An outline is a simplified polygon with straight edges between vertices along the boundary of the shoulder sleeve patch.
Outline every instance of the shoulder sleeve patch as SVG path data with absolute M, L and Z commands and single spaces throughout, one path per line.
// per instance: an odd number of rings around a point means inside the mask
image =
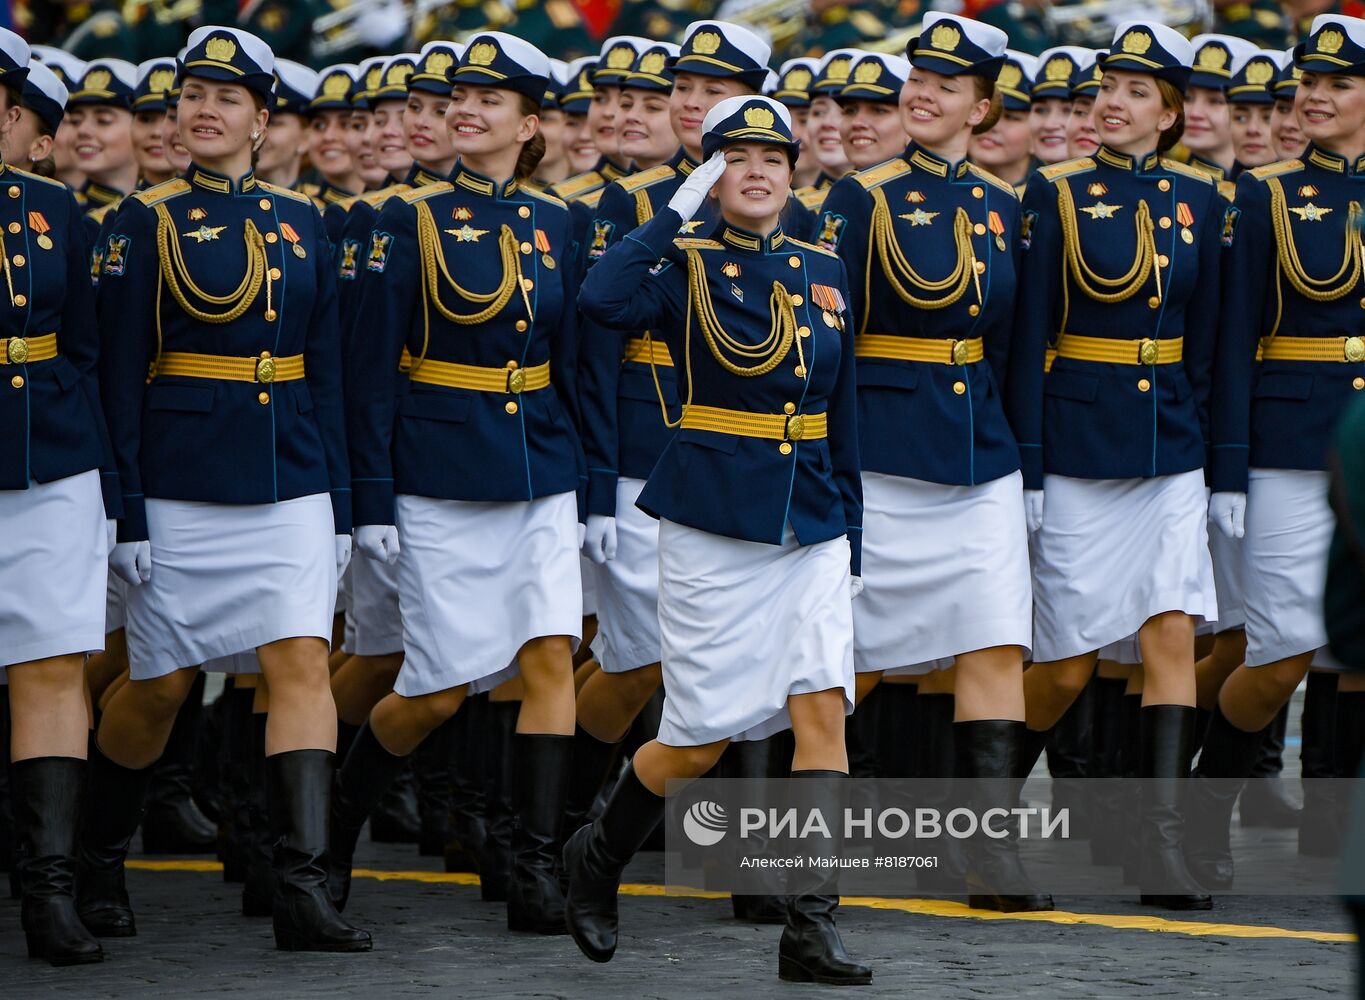
M 413 204 L 434 196 L 455 190 L 451 183 L 445 181 L 402 193 L 398 195 L 406 204 Z
M 97 253 L 92 264 L 92 271 L 98 270 L 101 275 L 107 277 L 118 277 L 124 274 L 131 241 L 129 237 L 121 234 L 111 234 L 104 249 L 102 254 Z
M 260 187 L 276 196 L 286 198 L 293 201 L 310 204 L 311 200 L 307 194 L 266 182 L 260 181 L 258 183 Z
M 146 206 L 150 207 L 176 196 L 184 193 L 192 189 L 190 183 L 182 178 L 174 178 L 140 192 L 136 192 L 131 196 Z
M 1299 159 L 1291 159 L 1255 168 L 1250 171 L 1253 177 L 1260 180 L 1303 169 L 1304 165 L 1303 161 Z
M 1091 157 L 1082 157 L 1043 167 L 1039 169 L 1039 175 L 1049 182 L 1078 173 L 1093 170 L 1097 164 Z
M 911 166 L 905 160 L 898 156 L 879 165 L 864 171 L 859 171 L 853 175 L 860 185 L 866 189 L 871 189 L 877 187 L 902 174 L 911 170 Z
M 1025 209 L 1021 215 L 1020 238 L 1020 245 L 1022 250 L 1026 251 L 1031 248 L 1033 229 L 1039 216 L 1038 210 L 1033 209 Z
M 1229 205 L 1225 211 L 1220 240 L 1221 244 L 1225 249 L 1230 247 L 1234 244 L 1236 227 L 1241 215 L 1241 209 Z
M 992 173 L 974 164 L 969 164 L 969 171 L 976 177 L 989 183 L 1004 192 L 1016 197 L 1017 195 L 1015 188 Z
M 675 172 L 674 168 L 665 163 L 657 167 L 634 174 L 628 177 L 618 179 L 615 183 L 621 187 L 627 192 L 631 193 L 653 184 L 672 177 Z

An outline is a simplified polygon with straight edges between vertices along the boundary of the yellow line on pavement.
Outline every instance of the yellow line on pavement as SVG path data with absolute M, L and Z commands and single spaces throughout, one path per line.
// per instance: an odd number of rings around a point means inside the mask
M 1289 939 L 1328 943 L 1349 943 L 1357 940 L 1353 933 L 1289 929 L 1270 926 L 1234 924 L 1174 919 L 1152 916 L 1059 911 L 1031 913 L 1001 913 L 970 908 L 966 904 L 944 900 L 912 898 L 855 897 L 846 896 L 841 899 L 841 907 L 859 907 L 951 919 L 1004 920 L 1103 927 L 1108 929 L 1180 934 L 1189 936 L 1246 939 Z M 374 880 L 475 886 L 479 884 L 478 876 L 470 873 L 360 869 L 354 869 L 353 877 Z M 673 888 L 652 884 L 622 884 L 621 894 L 632 896 L 725 899 L 728 894 L 689 888 Z M 128 868 L 151 871 L 221 872 L 223 866 L 217 861 L 184 860 L 128 860 Z

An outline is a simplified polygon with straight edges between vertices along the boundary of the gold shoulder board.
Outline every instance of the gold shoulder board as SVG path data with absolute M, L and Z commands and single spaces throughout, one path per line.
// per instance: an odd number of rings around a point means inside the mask
M 414 190 L 403 192 L 398 195 L 405 203 L 412 204 L 422 201 L 428 198 L 454 190 L 452 183 L 444 181 L 422 187 Z
M 628 177 L 618 179 L 615 183 L 629 193 L 633 193 L 645 187 L 674 176 L 675 169 L 667 164 L 661 165 L 632 175 Z
M 976 177 L 1011 195 L 1017 197 L 1014 187 L 987 170 L 969 162 L 968 167 L 970 172 Z
M 869 190 L 882 185 L 894 178 L 913 169 L 905 160 L 898 156 L 866 171 L 861 171 L 854 174 L 859 184 Z
M 834 252 L 825 248 L 788 236 L 785 241 L 790 243 L 806 251 L 815 253 L 836 259 L 838 255 Z
M 312 199 L 307 194 L 274 184 L 258 180 L 258 186 L 273 195 L 302 203 L 312 203 Z
M 1046 180 L 1051 181 L 1078 173 L 1093 170 L 1097 164 L 1091 157 L 1082 157 L 1070 160 L 1040 168 L 1038 172 Z
M 605 181 L 601 174 L 594 170 L 568 178 L 552 186 L 551 190 L 559 197 L 566 200 L 572 200 L 593 189 L 603 186 Z
M 1260 180 L 1303 169 L 1304 165 L 1303 161 L 1299 159 L 1290 159 L 1255 168 L 1250 171 L 1253 177 Z
M 1174 173 L 1211 184 L 1216 184 L 1214 177 L 1206 171 L 1173 159 L 1163 157 L 1160 162 L 1162 167 Z
M 149 207 L 191 190 L 191 184 L 183 178 L 174 178 L 143 191 L 133 193 L 132 197 Z

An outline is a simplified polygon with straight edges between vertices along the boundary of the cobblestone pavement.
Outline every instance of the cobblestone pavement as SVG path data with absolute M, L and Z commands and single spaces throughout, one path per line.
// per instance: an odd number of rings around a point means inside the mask
M 376 950 L 366 955 L 291 955 L 274 951 L 269 921 L 238 916 L 239 888 L 223 883 L 218 872 L 135 870 L 128 875 L 141 929 L 138 938 L 105 942 L 109 959 L 101 965 L 60 971 L 24 958 L 17 903 L 0 900 L 0 997 L 188 997 L 281 998 L 339 996 L 387 997 L 644 998 L 742 997 L 747 1000 L 812 996 L 817 988 L 782 984 L 776 977 L 777 927 L 737 924 L 726 900 L 633 894 L 622 900 L 623 940 L 614 962 L 602 967 L 582 959 L 569 939 L 508 934 L 501 905 L 483 903 L 472 884 L 425 883 L 414 877 L 357 880 L 348 916 L 375 934 Z M 1191 934 L 1177 929 L 1191 922 L 1311 932 L 1337 939 L 1351 928 L 1334 898 L 1226 897 L 1209 914 L 1164 914 L 1161 931 L 1030 920 L 970 919 L 964 907 L 935 905 L 945 916 L 850 904 L 841 909 L 840 926 L 853 953 L 876 966 L 874 986 L 852 992 L 856 997 L 1013 998 L 1040 1000 L 1179 997 L 1290 1000 L 1351 995 L 1355 945 L 1347 941 Z M 437 872 L 439 860 L 417 858 L 415 849 L 363 843 L 358 863 L 374 870 Z M 1059 909 L 1143 919 L 1159 915 L 1127 898 L 1058 898 Z M 658 882 L 662 855 L 646 854 L 627 872 L 628 883 Z M 898 899 L 887 904 L 912 909 L 923 904 Z

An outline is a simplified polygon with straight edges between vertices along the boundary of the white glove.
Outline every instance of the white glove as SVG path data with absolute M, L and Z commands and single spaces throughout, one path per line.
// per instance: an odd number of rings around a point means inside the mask
M 726 168 L 723 152 L 718 150 L 711 158 L 696 168 L 670 199 L 667 207 L 677 212 L 685 223 L 693 218 L 700 208 L 709 192 Z
M 615 558 L 617 547 L 617 535 L 615 517 L 600 515 L 589 515 L 585 531 L 585 537 L 582 547 L 584 552 L 592 562 L 601 565 Z
M 111 554 L 117 543 L 117 519 L 106 519 L 106 542 L 107 554 Z
M 851 584 L 851 598 L 855 599 L 864 591 L 864 583 L 861 576 L 853 576 L 850 578 Z
M 338 534 L 335 538 L 335 558 L 338 577 L 343 574 L 351 559 L 352 553 L 352 539 L 350 535 Z
M 584 523 L 580 522 L 576 523 L 577 535 L 577 547 L 582 551 L 584 547 L 586 538 L 586 527 Z
M 400 549 L 397 528 L 393 525 L 365 525 L 356 528 L 353 533 L 355 548 L 371 559 L 391 565 L 395 564 L 398 558 Z
M 1024 500 L 1027 530 L 1029 534 L 1037 532 L 1043 523 L 1044 495 L 1044 490 L 1026 490 L 1024 492 Z
M 152 563 L 150 541 L 144 541 L 118 543 L 114 547 L 109 557 L 110 566 L 118 576 L 131 586 L 138 586 L 150 579 Z
M 1241 492 L 1214 492 L 1210 498 L 1208 515 L 1209 519 L 1230 539 L 1243 538 L 1245 531 L 1246 494 Z

